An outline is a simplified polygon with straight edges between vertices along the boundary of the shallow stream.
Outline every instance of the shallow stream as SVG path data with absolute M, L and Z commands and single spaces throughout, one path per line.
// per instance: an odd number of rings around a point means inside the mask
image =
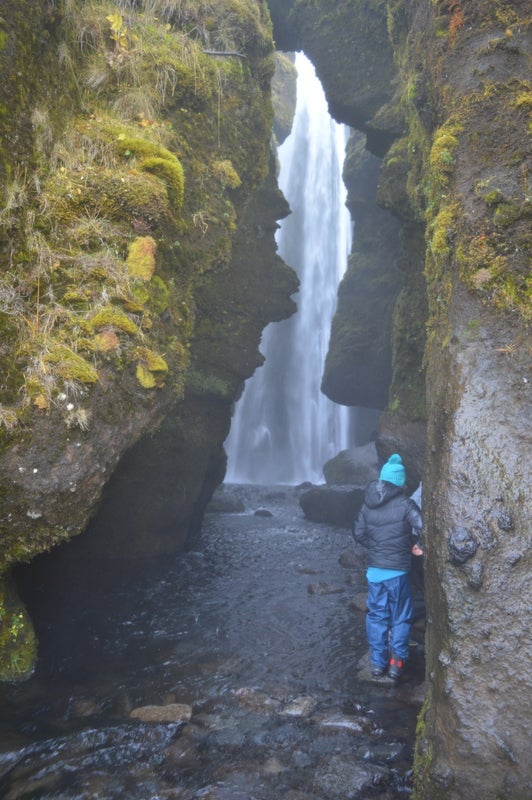
M 354 560 L 350 532 L 306 520 L 298 507 L 298 489 L 232 486 L 226 492 L 244 503 L 245 513 L 207 513 L 201 540 L 194 550 L 152 567 L 137 580 L 116 580 L 111 590 L 73 586 L 69 600 L 49 616 L 37 672 L 29 682 L 0 689 L 0 797 L 9 800 L 47 798 L 55 800 L 193 800 L 349 800 L 353 798 L 403 798 L 410 793 L 413 736 L 423 692 L 422 633 L 414 633 L 408 672 L 397 686 L 386 680 L 372 682 L 367 673 L 364 615 L 352 602 L 365 588 L 363 564 Z

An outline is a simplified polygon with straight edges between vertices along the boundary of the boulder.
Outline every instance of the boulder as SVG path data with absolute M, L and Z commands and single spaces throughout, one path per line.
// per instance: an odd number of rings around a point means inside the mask
M 176 703 L 164 705 L 149 705 L 133 709 L 130 714 L 131 719 L 136 719 L 142 722 L 163 723 L 184 723 L 189 722 L 192 715 L 192 709 L 189 705 Z
M 350 529 L 354 519 L 358 513 L 363 501 L 363 490 L 346 486 L 315 486 L 302 494 L 299 500 L 299 504 L 307 518 L 317 522 L 326 523 Z
M 337 756 L 333 756 L 330 761 L 317 771 L 315 779 L 315 788 L 328 798 L 341 798 L 341 800 L 354 800 L 358 798 L 367 797 L 369 792 L 377 785 L 386 785 L 390 779 L 390 774 L 387 768 L 371 764 L 358 762 L 352 758 L 348 759 Z
M 378 465 L 378 457 L 375 444 L 371 442 L 363 446 L 348 449 L 340 452 L 323 466 L 323 472 L 327 485 L 347 485 L 351 484 L 357 487 L 364 487 L 372 480 L 377 479 L 379 474 Z

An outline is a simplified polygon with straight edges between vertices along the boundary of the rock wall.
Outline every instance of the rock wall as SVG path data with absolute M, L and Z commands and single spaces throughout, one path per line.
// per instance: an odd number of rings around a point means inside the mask
M 1 113 L 0 311 L 2 383 L 0 413 L 0 677 L 21 678 L 32 669 L 37 648 L 32 626 L 11 578 L 12 568 L 82 534 L 61 556 L 66 565 L 82 562 L 88 553 L 102 559 L 174 552 L 197 532 L 203 508 L 224 472 L 223 446 L 234 400 L 259 361 L 258 344 L 265 324 L 293 313 L 297 279 L 275 254 L 275 222 L 288 211 L 275 183 L 275 163 L 270 154 L 272 122 L 271 83 L 275 65 L 271 25 L 266 6 L 247 0 L 172 4 L 115 2 L 8 2 L 0 19 Z
M 530 343 L 530 13 L 525 2 L 438 0 L 373 2 L 370 15 L 365 2 L 331 4 L 298 0 L 290 4 L 271 3 L 277 38 L 306 50 L 315 61 L 335 114 L 368 134 L 368 147 L 384 159 L 378 182 L 378 202 L 401 220 L 405 287 L 396 304 L 392 339 L 394 367 L 388 410 L 380 426 L 381 450 L 400 444 L 412 456 L 411 442 L 420 440 L 412 426 L 425 415 L 421 378 L 426 367 L 427 444 L 423 466 L 427 565 L 427 698 L 419 723 L 415 768 L 416 798 L 523 800 L 530 795 L 527 719 L 530 674 L 523 666 L 530 657 L 527 612 L 531 597 L 526 585 L 531 524 L 531 490 L 525 467 L 531 447 Z M 385 25 L 395 67 L 385 104 L 360 120 L 357 93 L 361 76 L 375 75 L 375 99 L 382 96 L 382 75 L 376 75 L 375 53 L 388 53 L 379 35 Z M 372 134 L 382 124 L 381 136 Z
M 332 324 L 330 345 L 326 360 L 321 390 L 334 402 L 373 409 L 384 409 L 388 404 L 392 372 L 392 329 L 393 311 L 403 282 L 399 265 L 402 248 L 399 237 L 400 224 L 390 212 L 378 206 L 376 200 L 380 160 L 365 149 L 365 137 L 359 133 L 352 136 L 348 146 L 344 168 L 344 178 L 348 192 L 347 204 L 355 223 L 353 248 L 349 258 L 348 268 L 339 288 L 337 309 Z

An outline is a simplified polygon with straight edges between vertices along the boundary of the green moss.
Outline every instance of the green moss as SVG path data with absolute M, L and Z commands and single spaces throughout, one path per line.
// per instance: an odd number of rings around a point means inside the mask
M 504 202 L 505 198 L 503 193 L 498 189 L 494 189 L 484 194 L 483 198 L 487 205 L 496 205 L 500 203 Z
M 463 130 L 463 126 L 455 121 L 449 120 L 437 130 L 434 136 L 429 158 L 430 180 L 434 187 L 440 189 L 445 187 L 453 170 L 456 160 L 456 153 L 459 143 L 458 134 Z
M 443 206 L 428 227 L 429 237 L 429 246 L 434 257 L 444 257 L 448 256 L 451 250 L 451 244 L 456 231 L 457 222 L 459 218 L 460 208 L 458 202 L 452 202 Z
M 147 302 L 148 308 L 156 314 L 159 315 L 163 314 L 165 310 L 167 310 L 170 300 L 170 292 L 166 284 L 158 275 L 153 277 L 148 286 L 148 297 Z
M 516 203 L 504 202 L 499 202 L 495 211 L 493 219 L 496 226 L 501 227 L 509 227 L 522 217 L 523 213 L 520 205 Z
M 183 169 L 178 159 L 174 157 L 170 159 L 157 156 L 143 159 L 140 163 L 141 169 L 156 175 L 165 181 L 167 186 L 172 203 L 175 210 L 180 209 L 183 203 L 184 193 L 184 178 Z
M 149 281 L 153 275 L 155 268 L 155 257 L 157 245 L 152 236 L 145 236 L 143 237 L 138 237 L 130 244 L 129 251 L 126 263 L 129 271 L 133 278 L 137 278 L 143 281 Z
M 177 210 L 182 207 L 185 187 L 183 168 L 179 160 L 175 155 L 155 141 L 132 135 L 130 131 L 124 132 L 124 126 L 116 136 L 116 142 L 119 153 L 127 159 L 134 155 L 138 160 L 139 169 L 149 172 L 160 178 L 165 182 L 174 207 Z
M 43 360 L 45 363 L 53 366 L 53 371 L 64 380 L 75 381 L 85 384 L 92 384 L 98 382 L 98 373 L 94 366 L 87 361 L 81 356 L 65 345 L 56 344 L 51 346 L 50 350 L 43 355 Z
M 10 578 L 6 575 L 0 575 L 0 681 L 14 681 L 28 678 L 33 670 L 37 653 L 37 642 L 31 622 L 27 613 L 17 596 Z
M 45 185 L 41 202 L 54 209 L 54 217 L 55 225 L 59 221 L 71 226 L 84 215 L 98 215 L 108 219 L 119 220 L 129 217 L 146 220 L 147 224 L 163 224 L 168 217 L 169 209 L 168 193 L 165 185 L 155 177 L 138 171 L 128 170 L 121 175 L 115 167 L 96 166 L 86 170 L 85 178 L 79 175 L 80 165 L 73 170 L 54 173 Z
M 118 337 L 114 331 L 107 330 L 95 335 L 93 339 L 89 344 L 89 348 L 102 353 L 107 353 L 118 349 L 120 345 Z
M 230 398 L 232 395 L 233 387 L 226 381 L 214 375 L 201 372 L 197 370 L 190 370 L 187 379 L 187 389 L 196 395 L 210 396 L 222 398 Z
M 149 388 L 162 387 L 165 383 L 168 371 L 168 366 L 163 357 L 147 348 L 137 348 L 136 355 L 138 359 L 136 369 L 136 377 L 140 384 L 145 388 Z
M 438 796 L 431 791 L 432 783 L 431 775 L 434 758 L 434 747 L 431 741 L 427 738 L 426 731 L 426 718 L 431 707 L 432 699 L 432 693 L 429 689 L 426 696 L 422 707 L 418 717 L 416 729 L 416 742 L 414 754 L 414 775 L 413 800 L 425 800 L 426 797 Z
M 128 317 L 126 313 L 116 306 L 107 306 L 96 311 L 90 319 L 90 327 L 94 332 L 107 327 L 126 333 L 133 335 L 137 334 L 139 330 L 136 324 Z
M 237 188 L 241 185 L 241 180 L 238 174 L 234 168 L 230 160 L 227 159 L 222 161 L 215 161 L 212 166 L 213 172 L 217 179 L 219 180 L 223 187 L 227 187 L 232 189 Z
M 527 111 L 532 110 L 532 91 L 531 89 L 519 92 L 516 97 L 512 100 L 511 105 L 516 109 L 523 109 Z
M 147 284 L 143 283 L 139 283 L 132 287 L 132 294 L 137 305 L 141 311 L 146 305 L 150 297 L 150 293 L 148 289 Z

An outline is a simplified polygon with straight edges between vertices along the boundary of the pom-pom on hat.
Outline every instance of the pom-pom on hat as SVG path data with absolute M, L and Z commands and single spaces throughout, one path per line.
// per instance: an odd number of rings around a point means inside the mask
M 393 454 L 383 466 L 380 473 L 380 479 L 401 487 L 405 486 L 406 482 L 406 474 L 400 454 Z

